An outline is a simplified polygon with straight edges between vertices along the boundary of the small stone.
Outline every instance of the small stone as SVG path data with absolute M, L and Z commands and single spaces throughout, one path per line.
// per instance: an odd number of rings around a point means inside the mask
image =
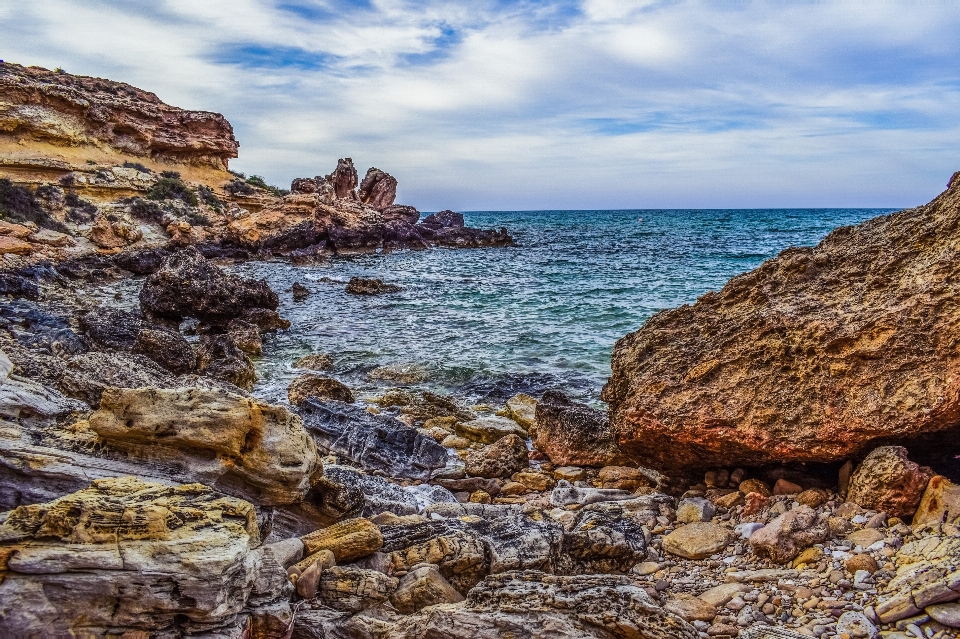
M 556 485 L 556 481 L 550 476 L 540 473 L 525 471 L 521 471 L 513 475 L 511 479 L 515 482 L 519 482 L 531 490 L 539 492 L 550 490 Z
M 773 490 L 773 495 L 795 495 L 801 493 L 803 489 L 800 486 L 780 477 L 775 484 Z
M 808 489 L 799 494 L 796 499 L 799 504 L 808 506 L 812 508 L 818 508 L 824 504 L 827 500 L 828 496 L 826 492 L 818 489 Z
M 609 489 L 616 489 L 625 490 L 633 492 L 642 487 L 647 487 L 651 484 L 649 478 L 639 470 L 635 468 L 622 466 L 605 466 L 599 472 L 597 478 L 600 483 L 602 488 Z
M 676 521 L 682 523 L 702 522 L 711 520 L 716 512 L 714 506 L 709 500 L 702 498 L 688 498 L 682 500 L 677 507 Z
M 715 500 L 715 505 L 719 508 L 728 509 L 728 510 L 744 503 L 744 499 L 743 494 L 738 491 L 735 491 L 719 497 Z
M 645 576 L 653 574 L 660 568 L 658 562 L 648 561 L 646 562 L 642 562 L 636 565 L 631 571 L 640 576 Z
M 470 441 L 464 438 L 452 434 L 447 436 L 440 442 L 442 446 L 459 450 L 469 449 L 470 445 Z
M 748 495 L 750 493 L 757 493 L 765 497 L 771 496 L 771 491 L 765 483 L 757 479 L 747 479 L 739 484 L 738 488 L 743 495 Z
M 741 595 L 750 591 L 750 587 L 739 583 L 725 583 L 712 588 L 699 595 L 699 598 L 711 605 L 717 607 L 723 606 L 736 596 Z
M 488 478 L 509 476 L 528 467 L 529 463 L 526 445 L 520 437 L 514 434 L 510 434 L 500 439 L 495 443 L 469 454 L 465 461 L 466 471 L 469 475 Z
M 307 298 L 311 293 L 309 289 L 298 282 L 295 282 L 292 286 L 292 292 L 294 301 L 301 301 Z
M 491 444 L 508 435 L 517 435 L 523 439 L 527 439 L 527 432 L 520 427 L 518 423 L 509 418 L 493 415 L 455 424 L 454 429 L 456 434 L 469 440 L 487 444 Z
M 865 529 L 860 530 L 849 533 L 846 537 L 848 541 L 852 542 L 855 546 L 859 546 L 863 548 L 867 548 L 875 543 L 884 539 L 884 534 L 876 529 L 865 528 Z
M 662 546 L 664 551 L 689 559 L 702 559 L 722 551 L 730 542 L 732 538 L 730 530 L 723 526 L 710 522 L 698 522 L 685 525 L 663 537 Z
M 328 370 L 333 368 L 334 364 L 332 359 L 329 355 L 323 354 L 312 354 L 303 357 L 297 360 L 293 363 L 293 367 L 298 368 L 305 368 L 313 370 Z
M 757 555 L 779 563 L 784 563 L 793 559 L 805 548 L 824 541 L 828 534 L 827 526 L 818 520 L 817 512 L 806 506 L 800 506 L 777 517 L 764 527 L 751 535 L 750 544 L 752 551 Z
M 946 603 L 944 604 L 937 604 L 926 607 L 925 612 L 933 619 L 939 623 L 952 628 L 960 628 L 960 603 Z
M 699 598 L 686 593 L 676 593 L 670 597 L 664 605 L 664 609 L 682 618 L 687 622 L 691 622 L 696 620 L 708 622 L 713 620 L 717 614 L 717 609 Z
M 859 571 L 865 571 L 869 574 L 873 574 L 880 569 L 876 561 L 871 555 L 864 553 L 860 553 L 854 555 L 847 559 L 844 565 L 847 571 L 851 573 L 856 573 Z
M 557 468 L 553 472 L 554 478 L 558 480 L 565 480 L 572 483 L 578 481 L 583 481 L 588 474 L 584 468 L 572 466 L 562 466 Z
M 502 495 L 511 496 L 521 495 L 530 491 L 524 484 L 513 481 L 506 481 L 503 485 L 500 491 Z
M 879 631 L 867 617 L 863 613 L 854 611 L 847 611 L 841 615 L 837 622 L 836 631 L 840 634 L 847 633 L 851 638 L 864 639 L 876 639 L 879 635 Z
M 492 503 L 492 498 L 490 494 L 483 490 L 477 490 L 471 494 L 469 499 L 470 503 L 488 504 Z
M 335 379 L 311 373 L 306 373 L 293 380 L 288 388 L 288 399 L 292 405 L 299 406 L 309 397 L 315 397 L 325 400 L 335 400 L 350 403 L 354 402 L 354 396 L 349 387 Z
M 802 564 L 808 564 L 806 565 L 816 564 L 823 559 L 824 553 L 821 548 L 814 546 L 806 549 L 795 558 L 793 562 L 794 568 Z

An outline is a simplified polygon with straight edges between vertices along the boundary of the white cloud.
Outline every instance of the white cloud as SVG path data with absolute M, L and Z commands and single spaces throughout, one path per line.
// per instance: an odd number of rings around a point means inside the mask
M 398 175 L 401 198 L 422 209 L 549 208 L 909 205 L 929 199 L 958 165 L 960 90 L 958 16 L 950 6 L 879 4 L 757 4 L 636 2 L 589 0 L 576 8 L 566 4 L 376 0 L 371 8 L 309 0 L 288 0 L 301 8 L 288 11 L 280 0 L 172 1 L 147 4 L 102 0 L 51 0 L 0 6 L 5 59 L 131 82 L 180 107 L 221 111 L 234 123 L 242 153 L 233 166 L 277 183 L 330 170 L 338 157 L 352 155 L 362 169 L 372 164 Z

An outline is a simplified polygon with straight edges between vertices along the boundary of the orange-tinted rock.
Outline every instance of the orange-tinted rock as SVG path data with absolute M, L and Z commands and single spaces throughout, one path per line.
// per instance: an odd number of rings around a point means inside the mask
M 901 447 L 887 446 L 877 448 L 869 454 L 853 473 L 848 492 L 848 500 L 864 508 L 885 512 L 893 516 L 904 517 L 915 512 L 928 483 L 934 474 L 930 468 L 921 466 L 907 459 L 907 450 Z
M 718 292 L 705 293 L 695 304 L 656 314 L 641 329 L 617 341 L 612 358 L 612 375 L 603 390 L 618 443 L 637 463 L 669 472 L 794 461 L 829 462 L 864 453 L 879 442 L 907 445 L 913 455 L 942 456 L 943 464 L 956 464 L 950 444 L 960 439 L 960 374 L 955 343 L 960 337 L 960 309 L 952 285 L 960 276 L 960 178 L 930 204 L 835 230 L 815 248 L 789 248 L 751 272 L 733 278 Z
M 28 242 L 18 239 L 13 236 L 0 236 L 0 254 L 8 254 L 25 255 L 30 254 L 33 250 L 33 245 Z
M 38 67 L 26 67 L 6 62 L 0 74 L 0 87 L 7 105 L 0 114 L 0 129 L 17 135 L 66 146 L 91 145 L 100 147 L 107 146 L 126 154 L 162 158 L 226 168 L 229 159 L 237 157 L 238 145 L 229 122 L 221 114 L 198 111 L 188 111 L 165 104 L 154 94 L 121 82 L 51 71 Z
M 941 476 L 937 475 L 930 479 L 911 524 L 918 526 L 932 522 L 944 522 L 954 524 L 960 523 L 960 487 Z
M 558 466 L 616 466 L 628 463 L 628 459 L 618 447 L 605 414 L 582 404 L 572 402 L 564 394 L 548 390 L 537 404 L 535 411 L 537 424 L 533 446 L 548 456 L 551 462 Z

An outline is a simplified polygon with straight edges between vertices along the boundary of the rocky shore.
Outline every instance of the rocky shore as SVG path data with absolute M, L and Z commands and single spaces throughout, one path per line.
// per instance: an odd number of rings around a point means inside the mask
M 251 393 L 257 375 L 250 358 L 262 351 L 264 334 L 287 330 L 276 290 L 222 268 L 223 261 L 280 257 L 299 265 L 355 251 L 499 246 L 513 243 L 506 231 L 465 229 L 462 215 L 447 211 L 427 216 L 395 202 L 397 180 L 373 167 L 361 181 L 349 158 L 326 176 L 293 180 L 289 194 L 225 172 L 238 146 L 222 116 L 182 111 L 128 85 L 5 64 L 0 69 L 1 156 L 0 287 L 0 636 L 267 637 L 387 639 L 505 637 L 661 639 L 715 637 L 852 639 L 960 636 L 960 506 L 954 275 L 960 223 L 960 177 L 930 204 L 834 232 L 814 249 L 791 249 L 691 306 L 661 313 L 617 344 L 602 412 L 551 390 L 536 398 L 520 394 L 495 407 L 421 389 L 415 368 L 377 372 L 403 386 L 365 397 L 329 373 L 329 357 L 320 352 L 291 363 L 304 372 L 289 386 L 286 404 L 266 403 Z M 107 281 L 143 275 L 136 307 L 119 308 L 79 293 L 75 283 Z M 356 278 L 346 288 L 357 296 L 396 291 L 388 281 Z

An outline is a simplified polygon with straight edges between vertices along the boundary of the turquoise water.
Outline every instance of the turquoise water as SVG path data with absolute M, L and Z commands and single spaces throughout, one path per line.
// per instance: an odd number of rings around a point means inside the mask
M 730 277 L 751 269 L 790 246 L 814 245 L 831 230 L 888 212 L 875 209 L 822 209 L 814 210 L 675 210 L 488 212 L 464 213 L 468 226 L 509 228 L 519 246 L 499 249 L 410 251 L 340 258 L 321 266 L 297 267 L 283 261 L 253 262 L 236 266 L 237 273 L 266 278 L 281 297 L 281 314 L 292 321 L 291 329 L 265 338 L 264 355 L 255 362 L 261 379 L 255 393 L 271 400 L 285 399 L 286 384 L 301 371 L 290 366 L 297 357 L 314 352 L 328 353 L 336 361 L 333 374 L 360 391 L 375 392 L 389 383 L 369 381 L 367 375 L 374 366 L 409 363 L 421 367 L 428 378 L 417 386 L 461 395 L 477 402 L 498 402 L 521 390 L 536 395 L 553 387 L 594 402 L 609 373 L 610 353 L 615 340 L 638 328 L 656 311 L 694 302 L 704 292 L 721 288 Z M 377 297 L 351 296 L 342 290 L 351 276 L 377 277 L 404 287 L 402 292 Z M 289 288 L 297 280 L 313 292 L 304 302 L 294 302 Z

